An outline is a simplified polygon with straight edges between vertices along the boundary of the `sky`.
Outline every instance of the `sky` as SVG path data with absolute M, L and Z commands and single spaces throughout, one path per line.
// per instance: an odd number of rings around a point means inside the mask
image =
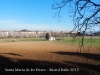
M 51 9 L 53 2 L 54 4 L 53 0 L 0 0 L 0 30 L 20 30 L 24 29 L 33 30 L 55 30 L 59 31 L 63 30 L 68 31 L 72 29 L 74 27 L 71 25 L 72 21 L 72 20 L 68 18 L 70 18 L 68 14 L 66 14 L 67 11 L 64 12 L 63 10 L 61 13 L 62 18 L 59 18 L 60 21 L 59 22 L 56 16 L 56 18 L 52 17 L 54 16 L 56 11 Z M 69 26 L 70 24 L 71 26 Z
M 33 30 L 49 30 L 64 31 L 68 31 L 72 30 L 74 26 L 72 22 L 72 18 L 69 17 L 69 9 L 65 7 L 62 10 L 60 14 L 62 18 L 59 18 L 60 21 L 59 22 L 56 16 L 56 18 L 52 17 L 54 16 L 56 11 L 51 9 L 53 2 L 54 4 L 53 0 L 0 0 L 0 30 L 20 30 L 24 29 Z M 54 0 L 58 2 L 58 1 L 62 1 L 60 0 Z

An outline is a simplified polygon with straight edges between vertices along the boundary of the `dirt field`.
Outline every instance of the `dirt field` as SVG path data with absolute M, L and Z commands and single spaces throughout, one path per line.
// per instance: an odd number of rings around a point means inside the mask
M 20 42 L 4 43 L 0 43 L 0 64 L 1 68 L 0 69 L 3 71 L 5 67 L 20 67 L 21 65 L 21 68 L 28 67 L 38 67 L 49 68 L 47 67 L 59 68 L 63 67 L 71 69 L 72 68 L 74 68 L 74 71 L 73 72 L 68 72 L 70 71 L 63 73 L 65 74 L 70 73 L 70 75 L 76 74 L 76 75 L 80 74 L 81 75 L 88 75 L 86 74 L 93 75 L 99 75 L 100 71 L 100 49 L 98 49 L 95 47 L 91 47 L 90 52 L 85 52 L 79 53 L 79 49 L 77 52 L 78 46 L 72 45 L 59 44 L 51 42 L 45 41 L 46 42 L 41 41 L 43 42 Z M 80 69 L 75 71 L 76 68 Z M 46 74 L 49 75 L 51 74 Z

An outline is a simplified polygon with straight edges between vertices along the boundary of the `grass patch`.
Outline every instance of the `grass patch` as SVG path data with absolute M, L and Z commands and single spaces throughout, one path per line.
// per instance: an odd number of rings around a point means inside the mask
M 14 42 L 28 42 L 41 41 L 45 41 L 45 38 L 40 38 L 42 39 L 38 38 L 9 38 L 7 39 L 0 39 L 0 43 Z M 56 37 L 56 40 L 51 42 L 62 44 L 70 44 L 68 45 L 74 44 L 79 45 L 79 41 L 81 44 L 81 38 L 77 38 L 73 41 L 72 42 L 73 38 L 71 37 L 67 37 L 69 36 L 63 38 L 61 37 Z M 94 46 L 100 47 L 100 37 L 93 37 L 92 41 L 90 38 L 91 37 L 86 36 L 84 40 L 84 45 L 91 46 L 89 45 Z
M 45 38 L 39 39 L 41 38 L 23 38 L 19 40 L 22 41 L 45 41 Z
M 64 44 L 74 44 L 78 45 L 81 44 L 81 38 L 77 38 L 73 41 L 72 42 L 73 38 L 71 37 L 66 37 L 62 38 L 58 37 L 57 36 L 56 41 L 53 42 Z M 90 37 L 85 37 L 84 41 L 84 45 L 91 46 L 89 45 L 94 46 L 100 47 L 100 41 L 99 37 L 93 37 L 91 41 Z
M 62 38 L 58 37 L 57 36 L 56 41 L 53 42 L 64 44 L 71 44 L 72 42 L 72 38 L 70 37 L 66 37 Z
M 4 43 L 11 42 L 26 42 L 31 41 L 29 42 L 38 41 L 45 41 L 45 38 L 39 39 L 41 38 L 10 38 L 8 39 L 0 39 L 0 43 Z

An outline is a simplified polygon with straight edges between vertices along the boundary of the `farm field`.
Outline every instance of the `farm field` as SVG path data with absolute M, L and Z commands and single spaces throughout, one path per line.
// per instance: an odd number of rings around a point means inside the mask
M 38 38 L 14 38 L 4 39 L 0 39 L 0 43 L 4 43 L 15 42 L 28 42 L 41 41 L 46 41 L 44 37 L 40 38 L 42 39 Z M 81 37 L 77 37 L 73 42 L 73 38 L 68 36 L 66 37 L 56 37 L 56 41 L 51 41 L 53 42 L 63 44 L 67 44 L 71 45 L 72 44 L 79 45 L 79 41 L 81 44 Z M 84 41 L 84 45 L 89 46 L 95 46 L 93 47 L 97 46 L 95 47 L 100 47 L 100 36 L 94 36 L 93 35 L 92 40 L 90 36 L 85 36 Z
M 6 72 L 5 69 L 6 68 L 13 68 L 11 69 L 20 68 L 18 69 L 22 68 L 24 69 L 29 68 L 29 70 L 31 70 L 30 68 L 40 68 L 45 69 L 45 67 L 47 71 L 44 73 L 47 75 L 53 75 L 57 74 L 64 75 L 68 74 L 73 75 L 99 75 L 100 73 L 100 50 L 98 45 L 96 46 L 91 46 L 91 47 L 88 53 L 87 51 L 88 45 L 84 46 L 84 49 L 86 49 L 85 53 L 82 49 L 82 53 L 79 53 L 80 50 L 77 49 L 79 48 L 78 44 L 73 44 L 72 46 L 70 42 L 69 44 L 64 42 L 65 40 L 63 42 L 62 38 L 57 39 L 59 40 L 53 41 L 44 41 L 45 39 L 43 38 L 39 40 L 39 38 L 37 39 L 31 39 L 33 38 L 28 39 L 24 38 L 26 39 L 17 40 L 19 39 L 10 39 L 10 41 L 4 39 L 0 39 L 0 71 L 2 71 L 1 74 L 4 75 L 3 73 L 5 72 L 8 74 L 12 74 L 17 75 L 17 73 L 11 72 Z M 68 71 L 63 71 L 57 72 L 57 69 L 61 68 L 65 69 L 63 68 L 67 68 L 70 70 Z M 56 69 L 56 72 L 50 72 L 49 68 L 53 68 Z M 28 73 L 29 75 L 33 75 L 34 72 L 33 71 L 29 73 L 27 72 L 24 74 Z M 20 73 L 24 73 L 23 71 Z M 41 72 L 41 74 L 43 73 L 45 72 Z M 71 38 L 67 37 L 70 38 L 67 41 Z M 13 40 L 15 41 L 12 41 Z
M 84 44 L 85 46 L 89 46 L 100 47 L 100 36 L 93 36 L 92 38 L 89 36 L 85 36 L 84 39 Z M 73 41 L 73 39 L 74 38 L 70 37 L 58 38 L 60 37 L 56 38 L 57 41 L 55 42 L 62 44 L 60 43 L 65 44 L 72 44 L 79 45 L 79 41 L 81 45 L 81 39 L 82 41 L 81 37 L 76 37 Z

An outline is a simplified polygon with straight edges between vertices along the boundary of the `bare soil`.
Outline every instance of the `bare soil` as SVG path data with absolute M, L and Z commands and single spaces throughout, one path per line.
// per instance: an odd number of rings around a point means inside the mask
M 75 68 L 74 69 L 78 68 L 80 69 L 73 72 L 69 72 L 69 71 L 64 73 L 64 74 L 75 75 L 88 75 L 86 74 L 93 75 L 99 75 L 100 73 L 100 49 L 96 47 L 91 47 L 88 53 L 88 47 L 84 47 L 84 51 L 83 49 L 81 53 L 79 51 L 81 50 L 78 50 L 79 46 L 73 45 L 58 44 L 50 41 L 44 41 L 46 42 L 40 41 L 42 42 L 20 42 L 4 43 L 0 43 L 0 67 L 1 65 L 0 69 L 3 71 L 4 70 L 3 68 L 14 66 L 12 67 L 20 67 L 21 65 L 21 68 L 28 67 L 34 67 L 34 63 L 35 65 L 35 67 L 40 67 L 51 68 L 49 67 L 58 68 L 63 68 L 63 67 L 71 69 L 71 68 Z M 49 74 L 45 73 L 48 75 L 50 74 L 49 72 Z M 53 72 L 52 75 L 54 74 Z M 61 73 L 62 75 L 62 72 Z

